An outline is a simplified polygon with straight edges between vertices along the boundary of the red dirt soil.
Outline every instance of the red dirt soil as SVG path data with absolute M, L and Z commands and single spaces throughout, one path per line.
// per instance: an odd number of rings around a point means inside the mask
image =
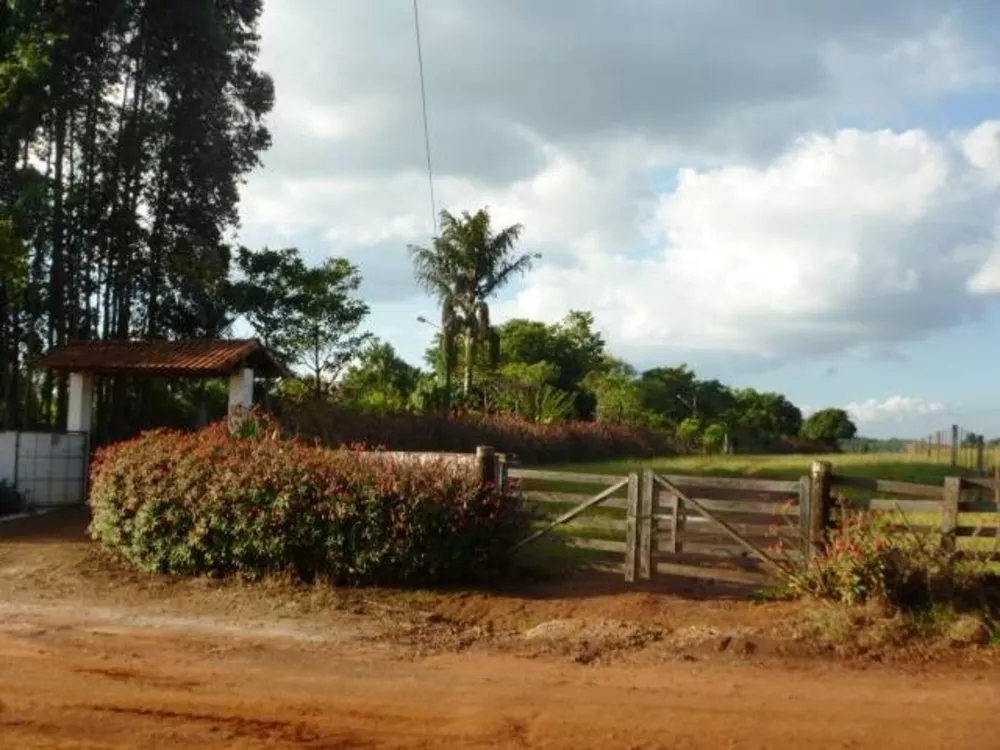
M 715 750 L 730 748 L 993 749 L 1000 734 L 1000 671 L 979 665 L 850 666 L 827 659 L 744 658 L 718 653 L 665 657 L 641 646 L 624 658 L 581 665 L 560 657 L 558 651 L 528 659 L 489 641 L 453 652 L 441 647 L 422 657 L 407 640 L 387 636 L 401 603 L 376 592 L 323 594 L 143 578 L 107 568 L 80 535 L 77 518 L 66 526 L 39 519 L 29 526 L 0 525 L 0 748 L 14 750 L 49 748 L 311 748 L 609 748 Z M 705 602 L 666 593 L 579 592 L 560 599 L 550 590 L 527 597 L 488 595 L 438 597 L 407 595 L 453 630 L 472 623 L 484 629 L 522 627 L 548 617 L 605 618 L 673 626 L 702 620 L 730 627 L 744 615 L 747 621 L 775 618 L 781 607 L 757 607 L 737 602 Z

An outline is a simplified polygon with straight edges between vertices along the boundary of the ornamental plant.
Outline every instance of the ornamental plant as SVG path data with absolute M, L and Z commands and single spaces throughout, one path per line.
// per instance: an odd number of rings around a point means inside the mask
M 958 608 L 979 606 L 990 579 L 988 557 L 955 550 L 944 544 L 940 532 L 914 529 L 902 512 L 872 512 L 853 510 L 842 500 L 837 513 L 837 524 L 830 532 L 821 550 L 810 558 L 803 558 L 787 572 L 788 586 L 792 594 L 817 598 L 851 606 L 872 603 L 910 611 L 926 609 L 941 604 Z
M 339 583 L 443 583 L 475 579 L 502 571 L 507 550 L 524 532 L 526 521 L 519 497 L 492 486 L 481 486 L 477 477 L 439 462 L 408 463 L 355 450 L 331 450 L 284 436 L 268 419 L 256 413 L 235 436 L 224 422 L 195 433 L 158 430 L 100 451 L 91 478 L 92 538 L 123 561 L 143 571 L 188 575 L 206 574 L 260 576 L 288 573 L 304 580 L 325 579 Z

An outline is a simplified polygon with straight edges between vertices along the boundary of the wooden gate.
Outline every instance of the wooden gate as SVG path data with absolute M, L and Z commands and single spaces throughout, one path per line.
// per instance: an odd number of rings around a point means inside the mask
M 781 561 L 801 552 L 803 524 L 808 522 L 808 511 L 803 517 L 801 510 L 808 507 L 809 477 L 796 481 L 702 477 L 659 474 L 650 470 L 618 476 L 509 468 L 509 476 L 523 483 L 524 495 L 538 515 L 535 530 L 514 547 L 519 550 L 547 538 L 586 552 L 577 559 L 600 569 L 621 571 L 626 581 L 647 580 L 657 576 L 677 576 L 763 584 L 777 578 Z M 580 491 L 589 485 L 591 492 Z
M 622 572 L 628 582 L 635 579 L 637 523 L 640 475 L 636 472 L 625 475 L 607 475 L 511 468 L 506 469 L 507 477 L 518 481 L 536 519 L 536 527 L 531 534 L 516 544 L 515 551 L 546 540 L 557 541 L 560 546 L 573 550 L 573 563 L 590 568 Z
M 975 489 L 1000 490 L 994 480 L 947 478 L 943 487 L 832 474 L 830 464 L 815 462 L 811 474 L 796 481 L 675 475 L 647 471 L 618 476 L 509 468 L 508 477 L 524 481 L 523 495 L 539 515 L 535 530 L 516 546 L 520 549 L 553 537 L 587 555 L 571 559 L 574 564 L 584 561 L 591 567 L 621 572 L 627 581 L 651 579 L 664 576 L 707 579 L 762 586 L 779 578 L 784 563 L 814 552 L 838 514 L 832 489 L 841 488 L 849 495 L 838 499 L 854 509 L 908 513 L 907 529 L 940 529 L 946 543 L 971 552 L 996 553 L 996 503 L 966 496 Z M 553 550 L 541 550 L 547 563 Z
M 803 524 L 809 520 L 801 514 L 807 508 L 810 485 L 808 477 L 795 481 L 759 479 L 741 479 L 658 474 L 648 470 L 643 474 L 638 554 L 640 578 L 664 575 L 721 580 L 737 583 L 766 584 L 780 577 L 782 562 L 803 552 Z

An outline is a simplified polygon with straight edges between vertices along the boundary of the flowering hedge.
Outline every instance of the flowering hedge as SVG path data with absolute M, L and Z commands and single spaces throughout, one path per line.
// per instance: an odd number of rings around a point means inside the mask
M 822 547 L 814 556 L 800 560 L 792 575 L 789 587 L 792 594 L 809 596 L 853 606 L 873 602 L 898 608 L 920 610 L 938 605 L 957 606 L 977 605 L 984 587 L 993 579 L 989 566 L 989 555 L 979 556 L 954 549 L 942 543 L 942 534 L 937 531 L 915 531 L 901 513 L 852 510 L 844 501 L 839 507 L 837 524 L 830 530 Z
M 336 582 L 383 583 L 459 581 L 499 570 L 508 547 L 523 533 L 525 520 L 518 500 L 490 487 L 481 487 L 476 477 L 430 463 L 411 465 L 389 459 L 374 461 L 354 452 L 328 450 L 281 437 L 276 431 L 255 429 L 242 437 L 231 437 L 224 423 L 195 433 L 155 431 L 100 451 L 93 468 L 90 499 L 93 517 L 90 532 L 93 538 L 125 561 L 142 570 L 180 574 L 242 574 L 253 576 L 287 572 L 303 579 L 328 578 Z
M 477 445 L 488 445 L 503 453 L 516 455 L 523 463 L 555 463 L 573 461 L 597 461 L 609 459 L 667 455 L 674 452 L 674 442 L 664 433 L 609 423 L 564 421 L 552 424 L 540 424 L 509 416 L 469 414 L 447 418 L 443 416 L 375 413 L 359 413 L 335 405 L 286 401 L 281 406 L 283 424 L 291 431 L 301 436 L 320 440 L 323 444 L 334 447 L 362 444 L 402 451 L 474 452 Z

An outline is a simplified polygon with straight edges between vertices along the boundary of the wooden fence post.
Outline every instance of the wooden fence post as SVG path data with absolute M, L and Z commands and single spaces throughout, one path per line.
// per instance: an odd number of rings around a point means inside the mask
M 638 548 L 637 539 L 640 489 L 639 484 L 639 473 L 633 472 L 629 474 L 626 527 L 626 548 L 624 573 L 626 582 L 633 582 L 635 578 Z
M 476 468 L 481 486 L 494 483 L 498 480 L 497 473 L 496 450 L 490 446 L 477 446 L 476 451 Z
M 985 440 L 983 436 L 979 436 L 976 446 L 976 466 L 977 470 L 980 474 L 984 473 L 986 468 L 985 453 Z
M 959 429 L 957 425 L 952 425 L 951 432 L 951 465 L 955 467 L 958 463 L 959 435 Z
M 650 469 L 646 469 L 643 473 L 641 481 L 641 488 L 638 541 L 638 551 L 639 557 L 638 566 L 640 579 L 647 580 L 651 579 L 652 559 L 652 543 L 653 531 L 655 522 L 653 516 L 655 491 L 654 472 Z
M 811 526 L 811 477 L 807 475 L 800 478 L 799 499 L 799 532 L 802 542 L 802 553 L 808 558 L 814 554 L 810 532 Z
M 506 494 L 509 488 L 508 463 L 507 458 L 505 454 L 496 454 L 495 474 L 497 485 L 502 493 Z
M 945 551 L 954 551 L 956 545 L 959 505 L 961 497 L 962 481 L 960 477 L 946 477 L 944 484 L 944 493 L 942 503 L 942 518 L 941 522 L 942 546 Z
M 832 467 L 829 462 L 821 461 L 816 461 L 812 464 L 810 477 L 808 541 L 814 551 L 820 551 L 824 542 L 825 532 L 829 522 L 831 505 L 831 485 Z

